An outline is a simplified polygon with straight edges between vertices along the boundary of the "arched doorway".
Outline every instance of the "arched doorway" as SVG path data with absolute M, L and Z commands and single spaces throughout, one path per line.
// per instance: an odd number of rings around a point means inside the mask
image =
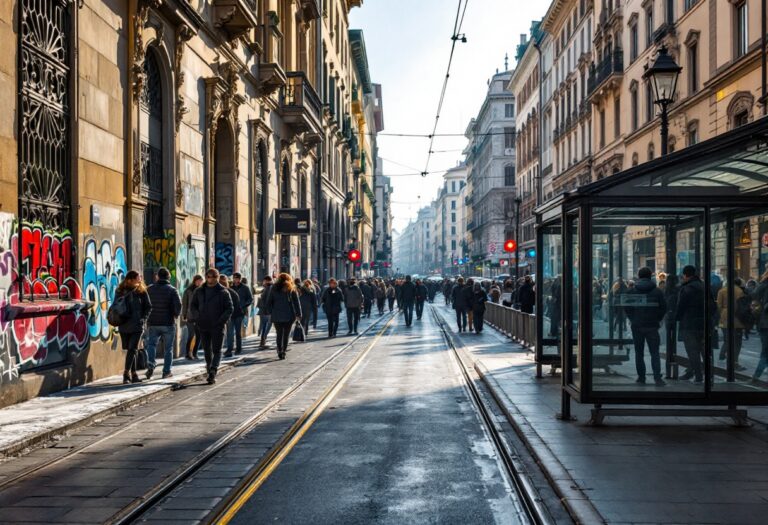
M 230 276 L 234 271 L 234 250 L 235 234 L 234 230 L 235 180 L 234 146 L 233 135 L 228 119 L 220 118 L 216 129 L 214 157 L 214 199 L 215 237 L 215 267 L 223 274 Z

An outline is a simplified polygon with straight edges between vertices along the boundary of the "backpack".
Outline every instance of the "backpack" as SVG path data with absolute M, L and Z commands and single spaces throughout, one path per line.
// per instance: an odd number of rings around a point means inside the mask
M 745 294 L 738 298 L 735 303 L 735 318 L 739 320 L 746 328 L 751 328 L 755 323 L 756 319 L 752 307 L 752 300 L 749 295 L 745 293 Z
M 130 315 L 130 310 L 129 299 L 130 293 L 118 296 L 116 296 L 107 312 L 107 321 L 111 326 L 116 327 L 124 323 Z

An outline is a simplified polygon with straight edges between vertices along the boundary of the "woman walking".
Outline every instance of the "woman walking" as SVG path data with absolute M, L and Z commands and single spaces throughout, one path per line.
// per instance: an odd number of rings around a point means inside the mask
M 343 294 L 337 286 L 337 280 L 331 277 L 328 288 L 323 293 L 321 297 L 322 308 L 326 315 L 328 322 L 328 338 L 336 337 L 343 300 Z
M 306 279 L 298 289 L 301 311 L 303 314 L 301 317 L 301 322 L 304 330 L 305 338 L 308 331 L 311 314 L 317 310 L 318 304 L 318 300 L 314 286 L 311 280 Z
M 487 302 L 487 294 L 480 283 L 475 283 L 473 287 L 473 298 L 472 305 L 474 329 L 476 334 L 480 334 L 482 332 L 484 324 L 483 323 L 484 314 L 486 309 L 485 303 Z
M 115 303 L 122 298 L 125 303 L 125 315 L 118 327 L 123 349 L 126 350 L 126 355 L 123 378 L 123 384 L 142 382 L 136 371 L 136 365 L 139 342 L 141 341 L 146 323 L 151 311 L 151 303 L 141 276 L 136 270 L 130 270 L 121 284 L 117 288 L 114 301 Z
M 387 292 L 386 288 L 383 282 L 379 281 L 376 285 L 375 298 L 376 298 L 377 308 L 379 315 L 383 315 L 384 311 L 385 304 Z
M 195 290 L 203 284 L 203 277 L 198 274 L 193 277 L 192 281 L 186 288 L 183 293 L 182 300 L 181 325 L 185 330 L 186 335 L 185 344 L 185 355 L 187 360 L 198 360 L 197 352 L 200 346 L 200 334 L 196 322 L 189 319 L 188 316 L 190 303 Z
M 394 287 L 391 282 L 387 286 L 386 291 L 386 295 L 388 306 L 389 313 L 393 312 L 394 305 L 396 297 L 396 291 Z
M 271 322 L 275 325 L 277 340 L 277 351 L 279 359 L 285 359 L 287 349 L 292 327 L 295 321 L 301 319 L 302 313 L 300 302 L 293 280 L 289 274 L 285 273 L 281 273 L 273 285 L 267 300 L 266 310 L 271 313 Z

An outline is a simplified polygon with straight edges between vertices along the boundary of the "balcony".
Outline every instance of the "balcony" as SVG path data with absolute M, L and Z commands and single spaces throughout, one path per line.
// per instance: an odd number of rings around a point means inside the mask
M 258 70 L 259 88 L 263 95 L 270 95 L 287 84 L 287 77 L 279 59 L 281 52 L 282 40 L 283 36 L 279 29 L 279 20 L 275 11 L 270 11 L 267 15 L 267 23 L 263 25 L 259 26 L 258 36 L 257 40 L 261 45 L 264 51 L 260 61 Z
M 256 0 L 213 0 L 212 4 L 214 26 L 226 33 L 230 41 L 239 38 L 258 26 L 258 21 L 256 17 L 257 7 Z
M 653 43 L 659 44 L 663 43 L 671 47 L 676 43 L 677 32 L 674 23 L 664 22 L 653 34 Z
M 581 120 L 589 116 L 590 112 L 590 105 L 588 104 L 586 100 L 584 100 L 580 102 L 579 106 L 578 115 L 580 120 Z
M 322 132 L 321 116 L 322 106 L 320 99 L 303 72 L 288 72 L 287 77 L 287 82 L 280 92 L 280 111 L 286 124 L 297 133 L 306 133 L 309 138 L 320 140 Z
M 319 5 L 317 0 L 301 0 L 299 2 L 303 15 L 306 20 L 313 20 L 321 17 L 321 13 Z
M 590 69 L 590 75 L 588 81 L 588 93 L 590 97 L 600 88 L 606 84 L 620 79 L 623 75 L 624 70 L 623 57 L 623 50 L 620 48 L 615 48 L 611 55 L 604 58 L 597 67 L 592 66 Z

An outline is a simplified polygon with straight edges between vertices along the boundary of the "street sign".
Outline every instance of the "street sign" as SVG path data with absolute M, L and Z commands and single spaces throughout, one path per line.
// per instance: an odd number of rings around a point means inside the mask
M 488 246 L 488 250 L 491 255 L 496 254 L 497 250 L 497 246 L 495 242 L 490 242 Z
M 762 243 L 763 247 L 768 247 L 768 233 L 764 233 L 762 237 Z
M 291 209 L 275 209 L 275 233 L 283 235 L 308 235 L 310 232 L 311 216 L 310 209 L 299 208 Z

